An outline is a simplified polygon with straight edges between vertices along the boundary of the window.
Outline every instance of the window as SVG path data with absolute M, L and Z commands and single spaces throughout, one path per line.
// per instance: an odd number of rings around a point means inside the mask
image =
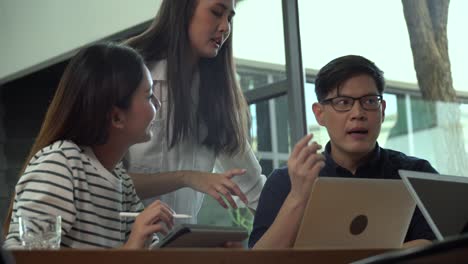
M 299 8 L 303 60 L 308 82 L 305 90 L 307 108 L 315 101 L 313 82 L 316 71 L 333 59 L 343 55 L 354 54 L 362 55 L 375 62 L 385 73 L 387 86 L 384 98 L 387 102 L 386 116 L 378 141 L 381 146 L 401 151 L 408 155 L 426 159 L 442 174 L 465 175 L 468 168 L 468 128 L 467 124 L 468 82 L 468 75 L 464 74 L 468 60 L 467 42 L 463 25 L 467 22 L 463 12 L 468 6 L 466 1 L 458 0 L 450 1 L 448 17 L 448 48 L 454 87 L 462 105 L 439 102 L 429 102 L 422 99 L 415 69 L 409 35 L 401 1 L 390 1 L 378 2 L 370 0 L 346 1 L 333 0 L 329 1 L 318 1 L 298 0 Z M 327 133 L 317 125 L 310 109 L 306 108 L 308 130 L 314 132 L 320 143 L 324 144 L 328 139 Z

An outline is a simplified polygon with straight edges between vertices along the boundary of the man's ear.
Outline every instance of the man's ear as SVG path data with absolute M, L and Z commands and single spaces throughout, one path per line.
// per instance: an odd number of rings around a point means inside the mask
M 386 101 L 384 100 L 383 99 L 381 103 L 382 115 L 382 123 L 384 122 L 385 118 L 385 117 Z
M 315 103 L 312 105 L 312 109 L 314 113 L 314 115 L 316 120 L 319 125 L 324 126 L 324 117 L 323 106 L 319 103 Z
M 114 106 L 111 112 L 111 123 L 113 127 L 118 128 L 120 129 L 124 127 L 125 116 L 124 112 L 120 109 Z

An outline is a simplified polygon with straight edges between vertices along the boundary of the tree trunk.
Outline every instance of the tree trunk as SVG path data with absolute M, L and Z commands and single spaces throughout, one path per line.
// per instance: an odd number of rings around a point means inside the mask
M 449 0 L 403 0 L 403 8 L 409 34 L 413 56 L 415 68 L 419 85 L 424 99 L 432 101 L 443 101 L 456 102 L 456 94 L 453 86 L 447 42 L 447 24 Z
M 404 15 L 408 30 L 412 50 L 415 69 L 419 86 L 423 97 L 434 111 L 436 115 L 437 126 L 434 131 L 442 138 L 434 138 L 434 147 L 437 163 L 449 174 L 464 175 L 468 169 L 467 156 L 464 145 L 463 130 L 460 123 L 460 110 L 452 80 L 450 61 L 448 53 L 447 28 L 449 0 L 402 0 Z

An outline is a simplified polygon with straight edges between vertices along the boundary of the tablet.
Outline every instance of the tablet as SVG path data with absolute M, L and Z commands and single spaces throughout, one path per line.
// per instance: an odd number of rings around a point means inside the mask
M 447 175 L 440 175 L 436 173 L 420 172 L 415 171 L 399 170 L 399 173 L 410 192 L 416 201 L 419 208 L 438 240 L 444 240 L 450 237 L 459 235 L 468 232 L 468 210 L 466 209 L 468 201 L 468 177 Z
M 248 237 L 248 233 L 246 229 L 241 227 L 212 226 L 208 225 L 187 224 L 182 224 L 177 226 L 156 246 L 160 248 L 185 248 L 190 247 L 195 248 L 218 247 L 222 247 L 227 241 L 237 242 L 241 242 Z

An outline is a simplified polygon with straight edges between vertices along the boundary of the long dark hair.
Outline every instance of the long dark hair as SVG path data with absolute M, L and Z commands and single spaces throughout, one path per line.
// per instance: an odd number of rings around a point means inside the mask
M 143 77 L 143 69 L 144 63 L 142 57 L 132 49 L 123 45 L 111 43 L 99 43 L 83 49 L 75 55 L 66 68 L 47 112 L 41 128 L 24 166 L 23 171 L 33 155 L 43 148 L 58 140 L 70 140 L 79 145 L 93 146 L 107 143 L 112 108 L 116 106 L 122 109 L 129 109 L 132 97 Z
M 66 67 L 45 117 L 43 124 L 20 173 L 22 175 L 33 156 L 40 150 L 58 140 L 71 140 L 78 145 L 93 146 L 107 143 L 112 108 L 116 106 L 124 110 L 130 107 L 132 95 L 137 89 L 144 75 L 144 62 L 142 57 L 135 51 L 127 46 L 110 43 L 101 43 L 92 45 L 83 49 L 75 55 Z M 7 234 L 13 208 L 14 196 L 10 203 L 7 217 L 4 223 L 3 231 Z
M 167 59 L 167 71 L 168 97 L 167 139 L 171 148 L 184 138 L 197 136 L 199 123 L 205 123 L 208 129 L 208 135 L 201 143 L 206 146 L 213 149 L 215 153 L 224 152 L 232 155 L 246 149 L 249 136 L 250 117 L 247 104 L 237 80 L 232 50 L 232 32 L 215 58 L 203 58 L 199 60 L 198 66 L 200 74 L 199 102 L 196 111 L 196 115 L 192 115 L 192 101 L 191 88 L 193 74 L 192 69 L 188 66 L 188 60 L 192 55 L 192 50 L 188 33 L 188 29 L 197 5 L 198 0 L 164 0 L 161 5 L 158 14 L 149 28 L 141 34 L 128 40 L 126 43 L 137 50 L 144 58 L 147 64 L 151 66 L 159 60 Z M 168 133 L 172 124 L 172 135 Z

